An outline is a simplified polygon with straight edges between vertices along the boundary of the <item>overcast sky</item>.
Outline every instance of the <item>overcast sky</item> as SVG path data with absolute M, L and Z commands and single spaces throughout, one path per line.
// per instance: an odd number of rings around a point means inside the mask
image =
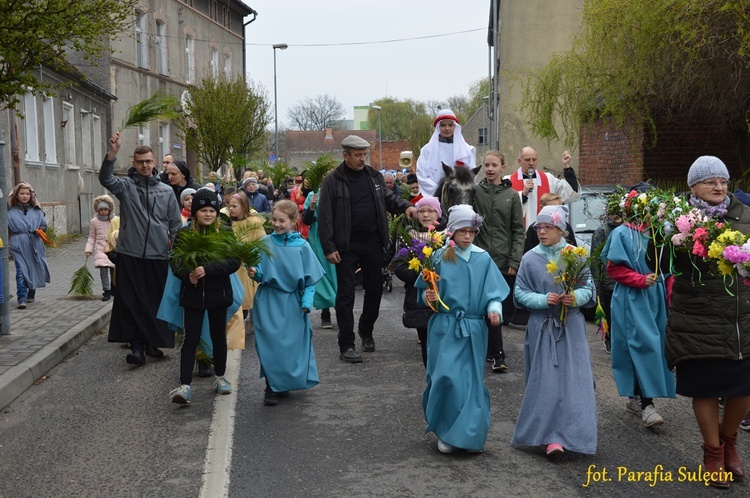
M 488 65 L 487 28 L 490 2 L 481 0 L 458 2 L 454 0 L 381 0 L 377 2 L 354 0 L 242 0 L 259 13 L 256 21 L 247 26 L 247 69 L 249 78 L 265 87 L 269 97 L 273 101 L 273 44 L 285 43 L 290 46 L 286 51 L 276 50 L 279 124 L 288 124 L 287 110 L 301 99 L 327 93 L 339 99 L 346 109 L 346 118 L 351 120 L 354 106 L 364 105 L 385 96 L 401 99 L 444 100 L 453 95 L 466 94 L 473 81 L 487 77 Z M 403 39 L 409 40 L 390 43 L 350 45 L 345 44 Z M 467 33 L 421 39 L 416 38 L 459 32 L 477 30 Z

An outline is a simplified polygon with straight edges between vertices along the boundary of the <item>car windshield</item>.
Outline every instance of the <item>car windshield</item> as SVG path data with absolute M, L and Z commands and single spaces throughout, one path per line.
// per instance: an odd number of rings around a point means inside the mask
M 579 201 L 573 202 L 570 206 L 570 213 L 571 225 L 575 233 L 593 233 L 602 224 L 602 217 L 606 210 L 606 196 L 599 194 L 594 194 L 588 195 L 584 194 Z

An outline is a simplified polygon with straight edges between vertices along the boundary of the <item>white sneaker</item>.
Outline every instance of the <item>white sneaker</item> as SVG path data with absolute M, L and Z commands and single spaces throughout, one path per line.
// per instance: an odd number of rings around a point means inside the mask
M 438 437 L 438 441 L 437 445 L 438 449 L 441 453 L 447 454 L 450 453 L 454 450 L 454 446 L 448 444 L 444 442 L 439 438 Z
M 625 410 L 629 412 L 640 416 L 642 413 L 641 401 L 639 395 L 634 397 L 628 397 L 625 406 Z
M 665 420 L 656 411 L 653 404 L 648 406 L 643 410 L 642 417 L 643 422 L 646 427 L 650 427 L 663 424 Z

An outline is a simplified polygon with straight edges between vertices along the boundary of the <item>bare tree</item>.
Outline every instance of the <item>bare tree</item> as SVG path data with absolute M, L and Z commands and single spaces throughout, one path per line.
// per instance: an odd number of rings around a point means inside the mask
M 337 99 L 327 94 L 323 95 L 319 95 L 313 98 L 308 97 L 294 105 L 289 109 L 287 115 L 291 122 L 291 127 L 300 130 L 324 130 L 328 127 L 332 127 L 336 121 L 341 120 L 345 114 L 344 105 Z

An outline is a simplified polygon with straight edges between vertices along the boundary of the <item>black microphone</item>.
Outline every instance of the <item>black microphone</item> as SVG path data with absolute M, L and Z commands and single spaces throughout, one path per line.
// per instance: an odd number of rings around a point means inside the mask
M 531 179 L 533 180 L 536 176 L 534 168 L 529 168 L 527 172 L 527 176 Z M 533 191 L 533 186 L 529 188 L 529 192 Z

